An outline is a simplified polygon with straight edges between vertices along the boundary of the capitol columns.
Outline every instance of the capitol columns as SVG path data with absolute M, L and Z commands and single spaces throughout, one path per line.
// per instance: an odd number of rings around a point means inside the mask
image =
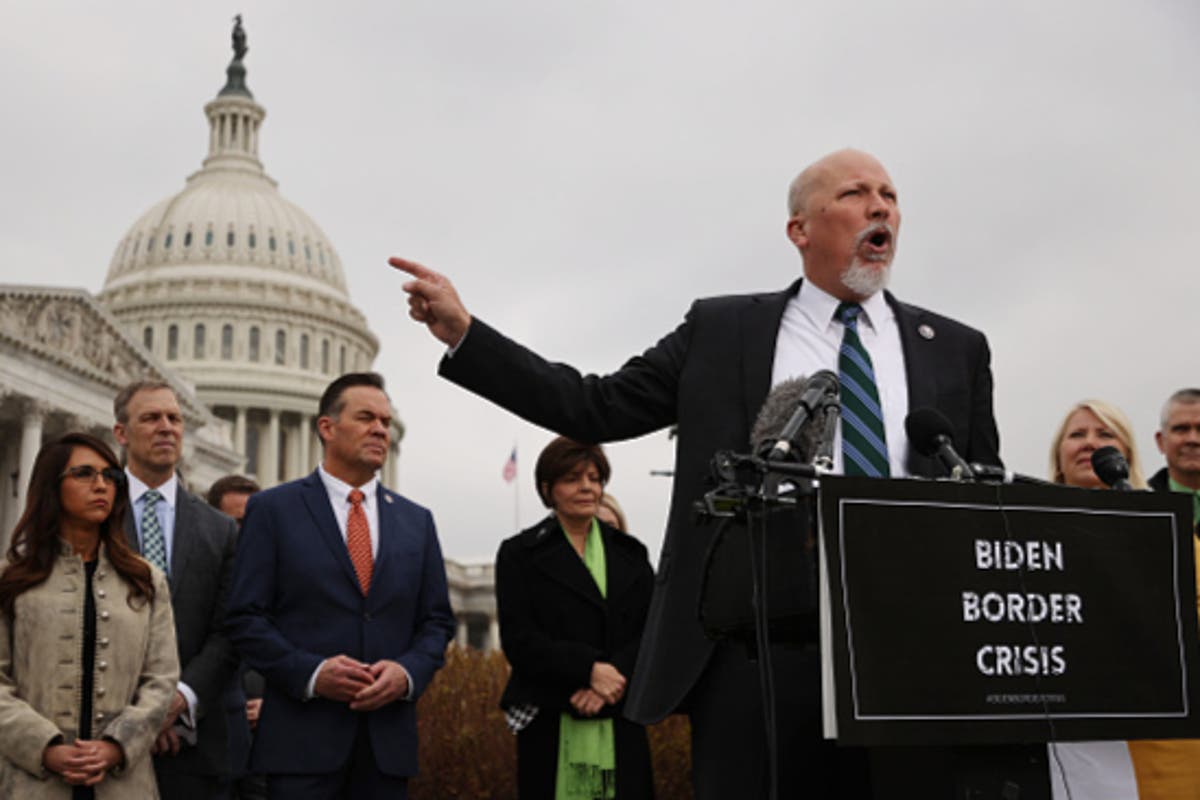
M 394 490 L 398 490 L 398 473 L 399 451 L 398 443 L 393 440 L 389 445 L 387 457 L 384 468 L 384 474 L 383 481 L 385 485 Z
M 18 462 L 16 507 L 18 516 L 24 511 L 29 483 L 34 463 L 42 444 L 45 417 L 48 410 L 44 404 L 28 399 L 23 405 L 21 435 Z
M 236 452 L 244 456 L 247 451 L 247 409 L 243 406 L 237 406 L 235 409 L 235 415 L 233 437 L 233 445 Z
M 311 416 L 306 414 L 301 414 L 298 433 L 299 457 L 298 477 L 302 477 L 310 472 L 312 468 L 311 449 L 313 424 Z
M 266 441 L 266 447 L 260 459 L 260 481 L 264 488 L 272 487 L 280 483 L 279 466 L 280 422 L 280 410 L 270 408 L 269 413 Z

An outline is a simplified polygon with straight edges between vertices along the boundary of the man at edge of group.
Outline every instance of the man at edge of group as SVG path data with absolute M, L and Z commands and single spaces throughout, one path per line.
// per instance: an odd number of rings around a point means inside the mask
M 240 664 L 237 673 L 224 698 L 229 730 L 229 745 L 232 779 L 232 800 L 260 800 L 266 796 L 265 779 L 260 775 L 247 773 L 253 732 L 257 724 L 262 702 L 262 676 Z M 209 504 L 234 520 L 240 530 L 249 498 L 262 490 L 256 481 L 243 475 L 231 474 L 220 478 L 209 487 L 206 497 Z
M 373 373 L 350 373 L 333 380 L 320 399 L 316 428 L 325 448 L 322 463 L 311 475 L 256 494 L 249 501 L 240 538 L 228 619 L 230 633 L 245 663 L 265 677 L 264 699 L 251 753 L 251 771 L 267 775 L 268 797 L 288 800 L 406 798 L 407 780 L 417 772 L 416 700 L 443 662 L 445 648 L 455 631 L 442 556 L 431 512 L 382 486 L 377 475 L 389 451 L 391 409 L 381 376 Z
M 1166 461 L 1166 466 L 1149 479 L 1148 484 L 1155 491 L 1173 491 L 1191 495 L 1193 526 L 1200 526 L 1200 388 L 1185 388 L 1173 393 L 1163 406 L 1159 429 L 1155 434 L 1156 442 Z M 1134 766 L 1140 800 L 1177 800 L 1181 798 L 1200 798 L 1200 740 L 1191 739 L 1129 741 L 1129 748 Z M 1193 536 L 1198 578 L 1200 576 L 1200 542 Z
M 394 257 L 389 263 L 414 277 L 402 287 L 409 295 L 410 315 L 450 348 L 438 367 L 441 375 L 532 422 L 581 441 L 602 442 L 632 438 L 674 424 L 678 430 L 672 502 L 655 589 L 625 714 L 636 721 L 650 724 L 678 710 L 688 713 L 692 728 L 692 782 L 697 799 L 768 794 L 766 739 L 757 668 L 740 647 L 706 640 L 695 613 L 702 567 L 714 530 L 692 520 L 692 503 L 703 494 L 711 457 L 719 450 L 746 450 L 753 422 L 772 385 L 820 369 L 841 370 L 840 354 L 849 342 L 859 366 L 873 364 L 874 452 L 845 449 L 857 475 L 866 461 L 878 476 L 942 475 L 941 467 L 908 447 L 903 423 L 909 409 L 935 407 L 952 422 L 956 447 L 970 461 L 999 464 L 998 434 L 993 415 L 990 352 L 984 334 L 947 318 L 900 302 L 884 291 L 901 224 L 897 192 L 883 165 L 868 153 L 842 149 L 810 165 L 791 183 L 786 233 L 802 255 L 804 275 L 784 291 L 696 300 L 680 327 L 609 376 L 583 375 L 567 365 L 550 363 L 469 314 L 447 278 L 414 262 Z M 869 770 L 862 750 L 836 747 L 821 737 L 820 655 L 814 642 L 804 649 L 780 647 L 771 654 L 777 678 L 779 797 L 866 797 L 871 783 L 890 796 L 1000 797 L 1006 786 L 1018 786 L 1023 800 L 1049 795 L 1044 748 L 884 748 L 872 753 Z
M 154 749 L 154 767 L 161 796 L 175 800 L 204 800 L 227 797 L 231 775 L 224 697 L 235 675 L 236 656 L 224 630 L 224 605 L 228 592 L 236 540 L 236 523 L 185 489 L 176 470 L 182 456 L 184 418 L 176 396 L 170 385 L 159 381 L 139 381 L 125 387 L 114 400 L 114 435 L 126 454 L 130 507 L 125 526 L 132 547 L 167 574 L 182 672 L 175 697 Z

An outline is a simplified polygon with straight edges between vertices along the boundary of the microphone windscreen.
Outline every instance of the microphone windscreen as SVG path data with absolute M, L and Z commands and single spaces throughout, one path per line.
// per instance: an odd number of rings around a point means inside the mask
M 909 442 L 918 452 L 927 457 L 933 457 L 939 448 L 939 438 L 943 436 L 952 441 L 953 437 L 953 429 L 952 425 L 946 416 L 936 409 L 925 407 L 914 410 L 909 413 L 905 421 L 905 428 Z
M 779 437 L 784 427 L 799 404 L 807 385 L 807 377 L 786 379 L 771 390 L 763 404 L 752 428 L 750 440 L 752 452 L 757 453 L 766 445 L 773 444 Z
M 1105 446 L 1094 451 L 1091 456 L 1091 465 L 1097 477 L 1105 484 L 1111 487 L 1121 481 L 1127 481 L 1129 476 L 1129 465 L 1124 455 L 1115 446 Z

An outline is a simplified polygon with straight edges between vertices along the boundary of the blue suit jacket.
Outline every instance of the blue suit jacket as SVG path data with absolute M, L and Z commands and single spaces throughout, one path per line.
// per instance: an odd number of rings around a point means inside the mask
M 419 696 L 443 662 L 444 650 L 455 629 L 449 602 L 443 561 L 431 512 L 380 486 L 378 491 L 379 546 L 369 595 L 363 597 L 322 480 L 315 474 L 257 494 L 249 502 L 238 547 L 228 614 L 229 634 L 245 662 L 265 677 L 264 703 L 251 758 L 252 772 L 301 774 L 334 772 L 349 759 L 362 712 L 352 712 L 346 704 L 318 698 L 304 700 L 309 680 L 322 660 L 342 653 L 369 664 L 385 658 L 399 662 L 411 676 L 413 701 Z M 408 777 L 417 771 L 417 728 L 414 702 L 401 700 L 367 713 L 369 736 L 381 772 Z

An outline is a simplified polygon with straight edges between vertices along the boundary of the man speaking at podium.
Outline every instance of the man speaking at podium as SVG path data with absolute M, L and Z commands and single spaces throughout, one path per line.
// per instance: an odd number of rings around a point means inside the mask
M 450 348 L 438 368 L 441 375 L 538 425 L 574 439 L 597 443 L 632 438 L 675 424 L 678 428 L 672 504 L 649 616 L 626 707 L 629 718 L 649 724 L 679 710 L 689 715 L 692 727 L 693 786 L 698 799 L 768 795 L 767 745 L 757 667 L 740 647 L 707 640 L 696 617 L 704 557 L 715 529 L 692 521 L 692 503 L 705 492 L 710 460 L 717 450 L 746 451 L 753 422 L 772 385 L 823 369 L 837 370 L 843 384 L 843 429 L 836 457 L 847 473 L 885 477 L 942 474 L 936 463 L 910 450 L 903 425 L 909 409 L 935 407 L 951 421 L 956 446 L 968 461 L 999 464 L 988 345 L 983 334 L 954 321 L 898 301 L 885 291 L 901 225 L 897 191 L 882 164 L 868 153 L 842 149 L 810 165 L 791 183 L 786 233 L 802 255 L 804 279 L 779 292 L 696 300 L 680 326 L 609 376 L 582 375 L 570 366 L 550 363 L 469 314 L 448 278 L 413 262 L 394 257 L 389 263 L 414 277 L 402 287 L 409 295 L 410 314 Z M 867 797 L 868 769 L 861 751 L 836 747 L 821 736 L 819 653 L 814 643 L 806 649 L 782 646 L 772 655 L 776 678 L 780 797 Z M 925 764 L 923 797 L 950 797 L 961 766 L 945 752 Z M 892 768 L 884 764 L 876 770 L 876 782 Z M 953 796 L 989 797 L 960 790 Z

